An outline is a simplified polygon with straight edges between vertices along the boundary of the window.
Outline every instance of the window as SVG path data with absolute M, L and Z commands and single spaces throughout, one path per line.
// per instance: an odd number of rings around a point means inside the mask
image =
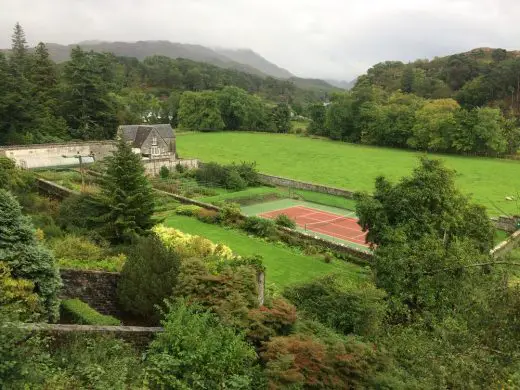
M 157 145 L 157 138 L 155 135 L 152 139 L 152 145 L 155 146 Z
M 156 146 L 152 146 L 151 149 L 151 154 L 154 155 L 160 155 L 160 148 L 159 148 Z

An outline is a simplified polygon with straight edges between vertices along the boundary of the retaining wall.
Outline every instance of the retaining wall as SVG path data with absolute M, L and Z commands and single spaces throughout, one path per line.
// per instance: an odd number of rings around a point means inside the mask
M 354 197 L 354 191 L 332 187 L 325 186 L 317 184 L 299 181 L 291 179 L 275 176 L 263 174 L 258 174 L 260 182 L 267 185 L 286 187 L 311 191 L 333 195 L 340 196 L 351 199 Z
M 122 313 L 118 306 L 117 295 L 117 284 L 120 277 L 120 273 L 106 272 L 102 271 L 84 270 L 62 269 L 60 271 L 63 284 L 60 294 L 60 299 L 69 299 L 78 298 L 88 304 L 99 312 L 107 315 L 118 316 Z
M 490 253 L 494 258 L 498 258 L 502 257 L 520 245 L 520 230 L 515 231 L 510 237 L 504 241 L 500 243 L 491 250 Z
M 496 218 L 491 218 L 496 228 L 507 232 L 512 233 L 516 231 L 517 229 L 517 225 L 520 220 L 520 216 L 515 216 L 511 217 L 507 216 L 500 216 Z
M 116 326 L 73 325 L 67 324 L 45 324 L 25 324 L 24 328 L 28 329 L 34 332 L 40 332 L 55 338 L 54 344 L 62 344 L 70 337 L 72 338 L 79 334 L 99 335 L 104 336 L 110 336 L 118 338 L 128 342 L 140 349 L 146 348 L 153 338 L 155 334 L 164 330 L 163 328 L 159 327 Z
M 199 159 L 172 159 L 168 157 L 166 158 L 161 158 L 150 160 L 143 160 L 143 166 L 144 164 L 146 174 L 153 176 L 159 175 L 160 170 L 162 166 L 166 166 L 170 171 L 174 171 L 176 166 L 178 164 L 188 169 L 198 168 L 199 164 Z
M 36 179 L 36 183 L 39 193 L 55 199 L 62 200 L 69 196 L 74 195 L 80 195 L 80 193 L 70 189 L 64 187 L 52 182 L 40 178 Z
M 180 202 L 184 204 L 189 204 L 194 205 L 211 210 L 215 211 L 219 212 L 222 208 L 206 203 L 202 202 L 189 198 L 179 195 L 164 191 L 157 189 L 153 189 L 158 193 L 171 197 Z

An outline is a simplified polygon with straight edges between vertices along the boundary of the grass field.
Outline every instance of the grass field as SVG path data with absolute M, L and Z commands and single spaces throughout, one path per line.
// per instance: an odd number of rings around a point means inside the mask
M 285 246 L 272 244 L 238 231 L 221 227 L 216 225 L 206 224 L 194 218 L 176 215 L 171 215 L 163 222 L 168 226 L 173 227 L 186 233 L 200 235 L 205 237 L 217 243 L 222 243 L 230 247 L 235 253 L 245 256 L 258 254 L 262 256 L 266 270 L 266 283 L 274 283 L 278 286 L 283 287 L 291 284 L 309 280 L 330 273 L 338 273 L 351 280 L 359 280 L 365 276 L 365 269 L 356 265 L 340 261 L 335 261 L 326 264 L 320 257 L 308 256 L 298 253 L 294 250 Z
M 375 178 L 379 175 L 384 175 L 393 180 L 409 174 L 418 163 L 418 158 L 422 153 L 394 149 L 373 147 L 281 134 L 233 132 L 219 132 L 217 133 L 188 133 L 180 136 L 177 143 L 180 155 L 184 157 L 197 157 L 204 161 L 230 162 L 235 161 L 256 161 L 261 172 L 316 183 L 354 190 L 372 190 Z M 520 161 L 430 154 L 445 161 L 447 166 L 457 172 L 456 180 L 460 189 L 467 194 L 471 194 L 475 201 L 486 206 L 492 215 L 507 213 L 511 214 L 520 212 L 516 202 L 506 201 L 505 196 L 516 196 L 520 191 Z

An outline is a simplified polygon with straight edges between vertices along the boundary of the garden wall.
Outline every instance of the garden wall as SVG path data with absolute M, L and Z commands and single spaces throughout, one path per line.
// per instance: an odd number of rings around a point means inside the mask
M 281 177 L 263 174 L 258 174 L 261 183 L 268 185 L 275 186 L 279 186 L 311 191 L 333 195 L 340 196 L 351 199 L 354 197 L 354 191 L 320 185 Z
M 189 204 L 198 206 L 207 209 L 219 212 L 222 209 L 218 207 L 211 204 L 206 203 L 202 202 L 189 198 L 176 194 L 175 194 L 157 189 L 154 189 L 154 191 L 163 195 L 169 196 L 180 202 L 184 204 Z
M 74 337 L 83 334 L 108 336 L 112 336 L 128 342 L 141 349 L 146 348 L 153 338 L 156 333 L 164 331 L 162 327 L 114 326 L 75 325 L 66 324 L 27 324 L 24 327 L 36 332 L 41 332 L 47 335 L 55 337 L 55 344 L 65 343 L 68 337 Z
M 64 187 L 52 182 L 39 178 L 35 180 L 39 193 L 46 196 L 60 200 L 62 200 L 67 197 L 73 195 L 80 195 L 80 193 Z
M 119 316 L 121 312 L 118 307 L 117 296 L 117 284 L 120 277 L 119 273 L 108 272 L 88 270 L 83 270 L 61 269 L 60 271 L 63 284 L 60 294 L 60 299 L 68 299 L 77 298 L 87 303 L 93 308 L 103 314 L 115 316 Z
M 518 228 L 517 225 L 520 220 L 519 216 L 508 217 L 510 216 L 500 216 L 496 218 L 491 218 L 496 228 L 507 232 L 511 233 L 515 232 Z
M 171 171 L 175 170 L 175 166 L 179 164 L 184 167 L 190 169 L 198 168 L 199 164 L 199 160 L 195 159 L 172 159 L 169 157 L 164 158 L 151 159 L 143 159 L 143 166 L 144 164 L 146 174 L 150 175 L 155 176 L 159 175 L 160 170 L 162 166 L 165 166 Z
M 94 142 L 78 142 L 47 144 L 17 145 L 0 147 L 0 156 L 5 156 L 14 160 L 17 166 L 24 168 L 37 168 L 59 166 L 64 166 L 79 165 L 79 159 L 71 157 L 77 155 L 85 156 L 92 155 L 94 160 L 101 160 L 110 155 L 116 149 L 116 145 L 114 141 L 96 141 Z M 71 156 L 65 158 L 64 156 Z

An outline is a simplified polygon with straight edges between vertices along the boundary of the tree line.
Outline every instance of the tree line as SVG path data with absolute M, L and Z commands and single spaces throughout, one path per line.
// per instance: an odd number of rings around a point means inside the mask
M 12 48 L 8 53 L 0 52 L 0 144 L 15 144 L 59 142 L 75 139 L 110 139 L 114 137 L 118 125 L 136 123 L 171 123 L 174 127 L 181 123 L 194 129 L 209 130 L 243 127 L 266 131 L 285 131 L 287 125 L 278 125 L 277 113 L 287 113 L 289 103 L 299 109 L 306 103 L 322 99 L 321 93 L 297 88 L 291 81 L 259 76 L 184 59 L 175 59 L 159 56 L 150 57 L 140 61 L 135 58 L 117 57 L 112 54 L 89 52 L 77 47 L 72 50 L 70 60 L 62 65 L 52 62 L 45 44 L 39 43 L 34 50 L 29 50 L 23 28 L 17 23 L 12 38 Z M 189 104 L 201 104 L 202 112 L 197 120 L 190 112 Z M 226 100 L 231 103 L 243 106 L 235 108 L 226 107 Z M 239 97 L 240 102 L 233 100 L 231 96 Z M 199 106 L 190 108 L 193 113 Z M 216 108 L 224 113 L 214 112 Z
M 415 149 L 425 151 L 488 155 L 514 154 L 520 145 L 520 130 L 515 119 L 506 117 L 499 108 L 477 106 L 470 108 L 464 108 L 455 100 L 451 98 L 434 99 L 421 97 L 413 93 L 407 93 L 400 90 L 389 92 L 380 87 L 372 85 L 368 82 L 359 82 L 353 90 L 345 93 L 336 93 L 332 95 L 328 106 L 321 104 L 312 104 L 308 110 L 312 122 L 309 126 L 310 133 L 338 140 L 365 144 Z

